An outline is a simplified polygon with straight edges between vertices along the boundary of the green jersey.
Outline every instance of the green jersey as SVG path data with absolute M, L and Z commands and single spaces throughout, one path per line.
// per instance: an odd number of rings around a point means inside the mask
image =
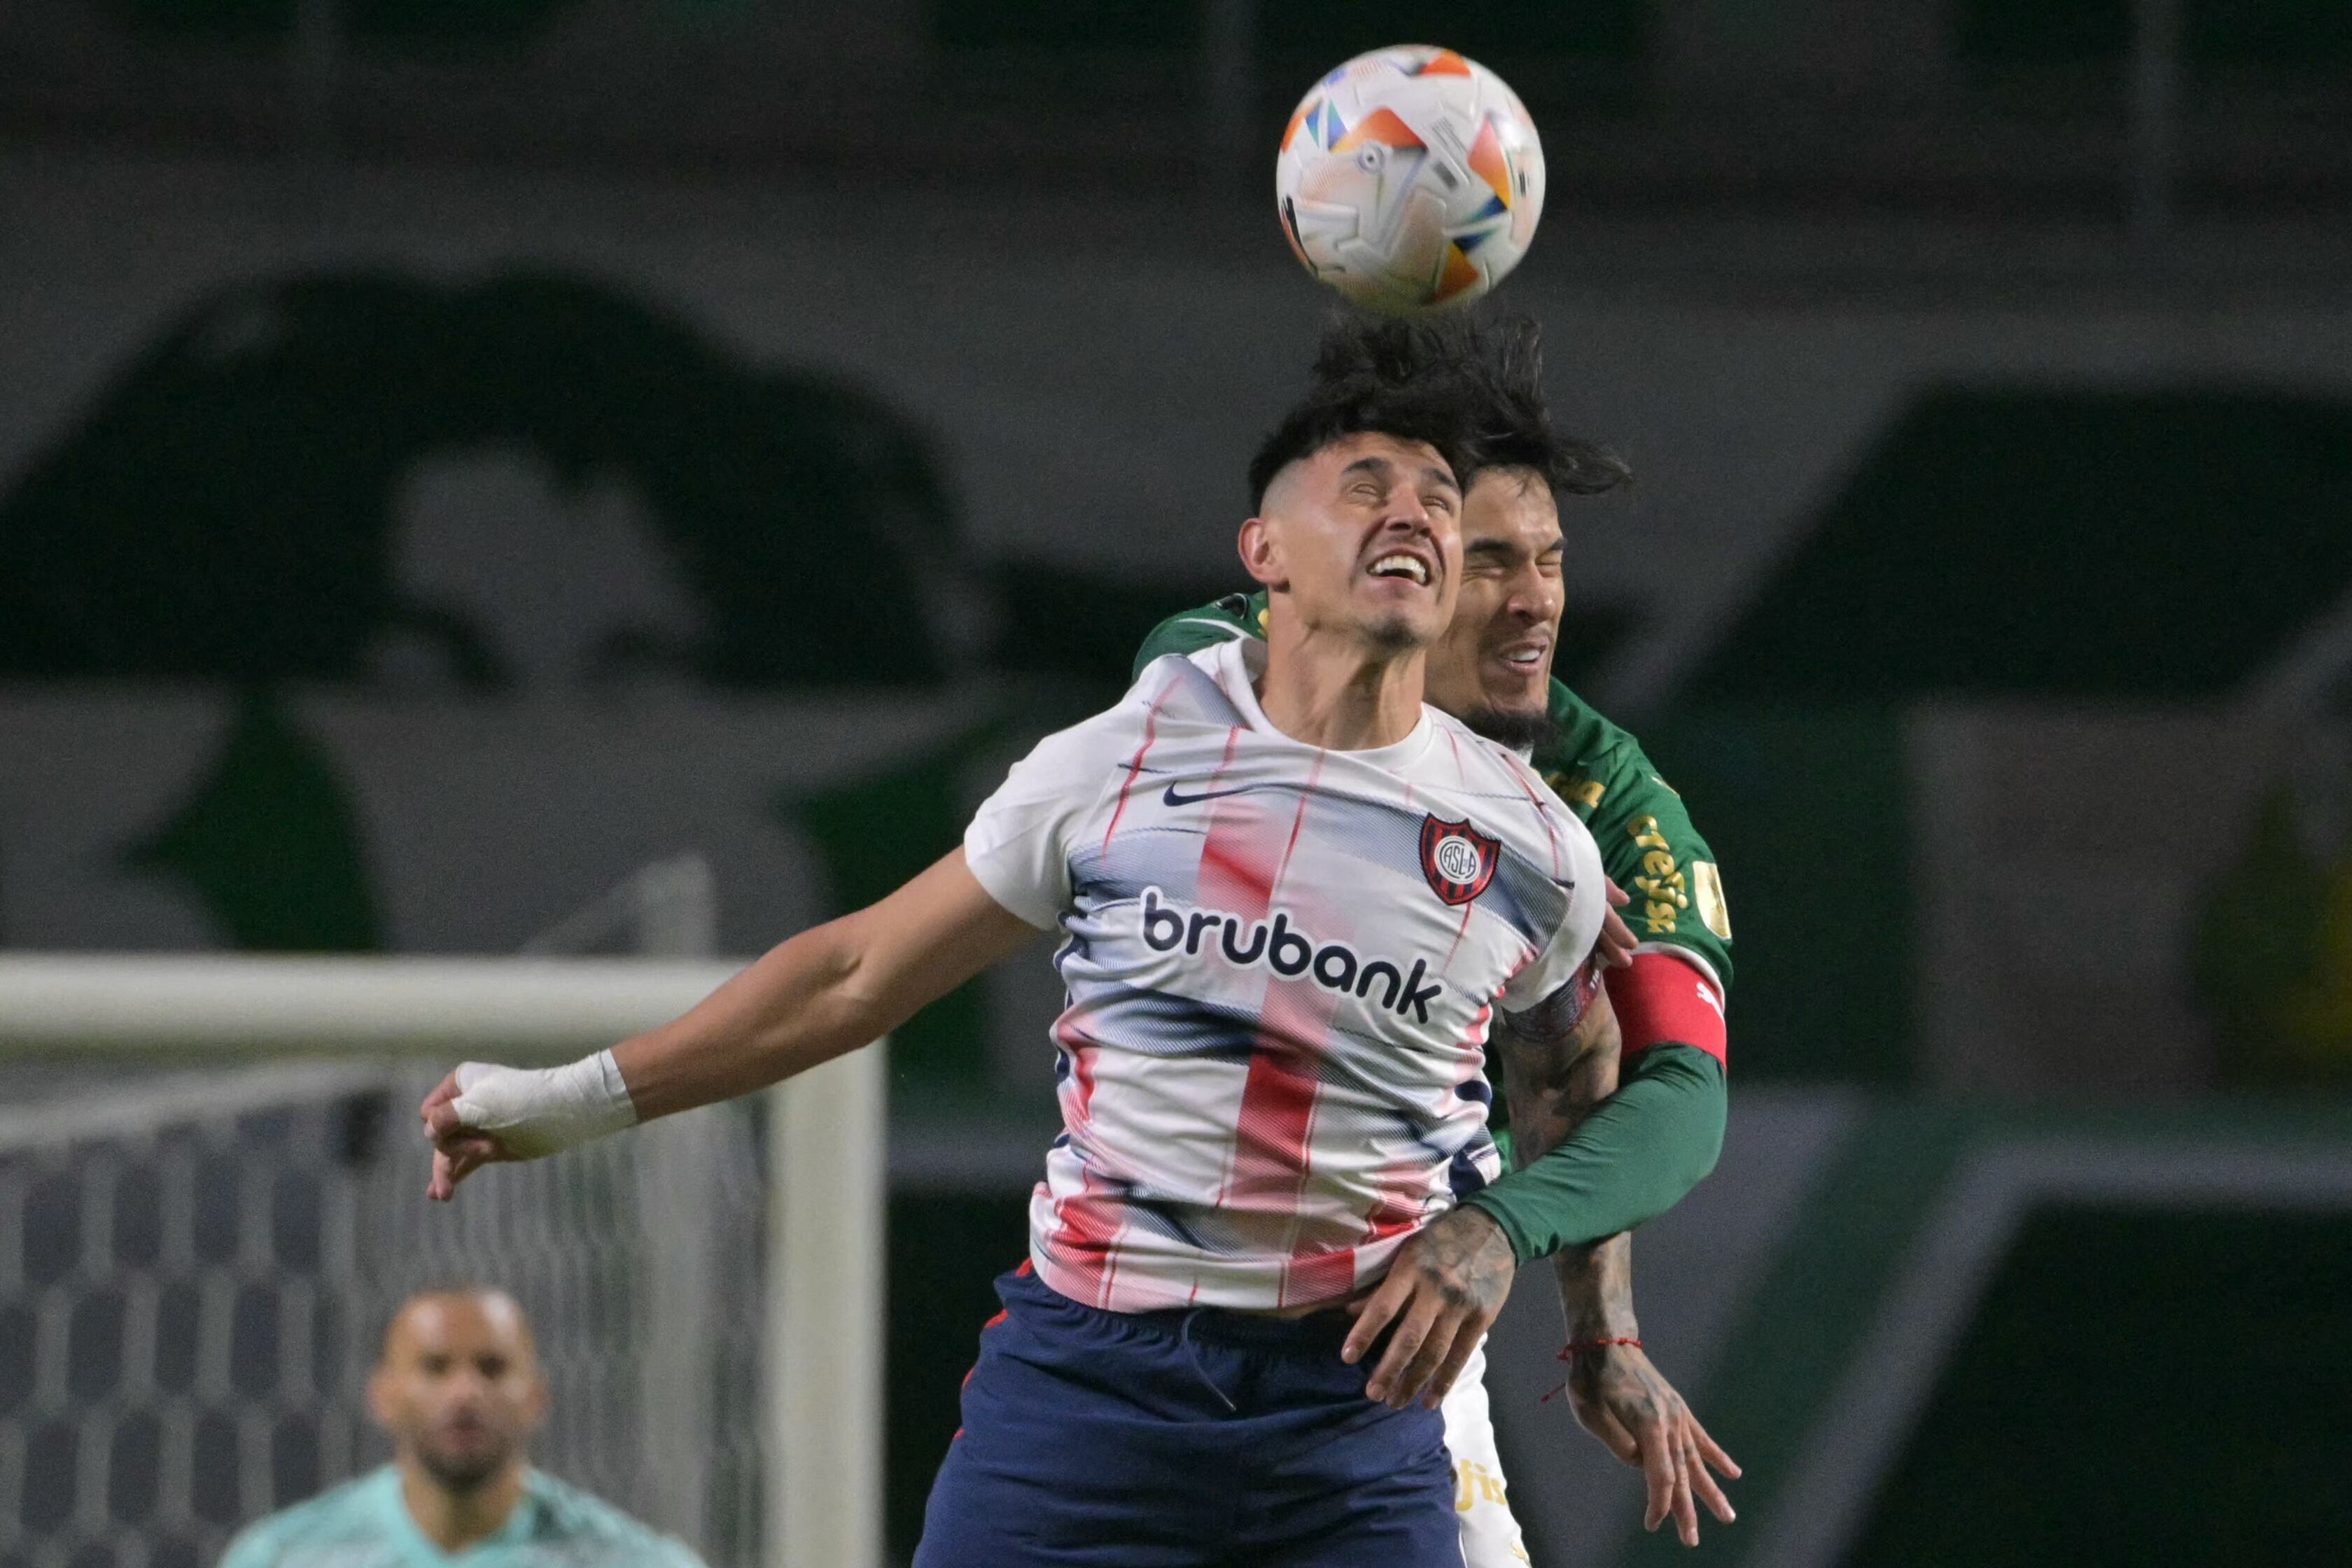
M 535 1471 L 527 1474 L 522 1498 L 499 1531 L 455 1555 L 443 1552 L 421 1533 L 406 1510 L 397 1470 L 389 1464 L 306 1502 L 256 1522 L 234 1540 L 220 1568 L 703 1568 L 691 1551 L 584 1493 Z
M 1680 796 L 1662 779 L 1636 741 L 1555 679 L 1550 684 L 1549 714 L 1556 736 L 1533 751 L 1529 763 L 1592 832 L 1607 874 L 1633 901 L 1622 912 L 1641 945 L 1672 948 L 1711 977 L 1727 1004 L 1732 972 L 1729 920 L 1715 856 L 1694 827 Z M 1235 595 L 1165 620 L 1148 637 L 1136 659 L 1135 671 L 1160 656 L 1189 653 L 1239 636 L 1264 636 L 1265 595 Z

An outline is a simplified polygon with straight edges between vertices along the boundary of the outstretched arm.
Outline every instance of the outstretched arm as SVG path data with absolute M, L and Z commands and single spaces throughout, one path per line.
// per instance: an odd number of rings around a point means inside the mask
M 677 1020 L 615 1047 L 614 1056 L 641 1119 L 647 1120 L 732 1098 L 772 1084 L 867 1044 L 1040 933 L 995 902 L 969 870 L 960 847 L 876 904 L 802 932 L 772 950 Z
M 960 847 L 876 904 L 798 934 L 772 950 L 679 1018 L 573 1065 L 540 1073 L 468 1065 L 446 1078 L 421 1107 L 436 1151 L 430 1195 L 445 1201 L 470 1171 L 489 1161 L 535 1157 L 622 1126 L 730 1099 L 782 1080 L 866 1045 L 1040 933 L 1003 908 L 975 879 Z

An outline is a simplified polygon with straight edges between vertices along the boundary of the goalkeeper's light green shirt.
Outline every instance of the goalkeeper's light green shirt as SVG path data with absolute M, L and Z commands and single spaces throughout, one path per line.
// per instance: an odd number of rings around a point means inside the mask
M 221 1561 L 221 1568 L 703 1568 L 692 1552 L 589 1495 L 535 1471 L 528 1473 L 522 1497 L 501 1529 L 457 1554 L 445 1553 L 421 1533 L 405 1510 L 397 1469 L 387 1465 L 295 1507 L 259 1521 L 237 1536 Z

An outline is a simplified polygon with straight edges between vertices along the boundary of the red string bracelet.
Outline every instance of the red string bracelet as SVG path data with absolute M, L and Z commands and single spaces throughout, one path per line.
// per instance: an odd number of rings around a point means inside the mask
M 1569 1342 L 1556 1356 L 1557 1360 L 1570 1361 L 1580 1352 L 1616 1346 L 1642 1347 L 1643 1342 L 1636 1336 L 1621 1336 Z
M 1614 1346 L 1642 1347 L 1642 1342 L 1638 1337 L 1622 1336 L 1569 1342 L 1556 1355 L 1555 1360 L 1570 1363 L 1579 1352 L 1600 1350 Z M 1548 1404 L 1567 1391 L 1567 1384 L 1563 1384 L 1540 1397 L 1539 1404 Z

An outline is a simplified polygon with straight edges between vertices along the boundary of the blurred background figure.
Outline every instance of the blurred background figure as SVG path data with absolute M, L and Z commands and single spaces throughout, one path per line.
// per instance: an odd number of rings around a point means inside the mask
M 545 1414 L 547 1396 L 529 1325 L 515 1300 L 496 1289 L 459 1284 L 414 1296 L 402 1305 L 385 1331 L 382 1357 L 367 1385 L 373 1417 L 393 1444 L 393 1461 L 312 1500 L 253 1524 L 231 1544 L 222 1568 L 400 1568 L 462 1556 L 489 1565 L 560 1560 L 584 1567 L 700 1568 L 693 1554 L 596 1500 L 529 1467 L 524 1449 Z
M 10 953 L 746 953 L 893 888 L 947 847 L 1012 756 L 1112 697 L 1150 626 L 1234 588 L 1240 453 L 1295 391 L 1328 299 L 1290 256 L 1270 195 L 1285 117 L 1334 63 L 1402 40 L 1453 46 L 1506 78 L 1541 129 L 1550 179 L 1542 230 L 1493 306 L 1543 321 L 1553 409 L 1640 475 L 1566 519 L 1557 676 L 1640 740 L 1717 852 L 1740 954 L 1730 1121 L 1718 1173 L 1635 1240 L 1644 1351 L 1743 1464 L 1738 1521 L 1702 1542 L 1708 1563 L 2334 1563 L 2352 1532 L 2352 14 L 2336 0 L 19 0 L 0 8 L 0 948 Z M 365 1397 L 375 1323 L 430 1278 L 496 1277 L 532 1308 L 551 1405 L 541 1460 L 728 1568 L 761 1560 L 766 1182 L 776 1130 L 754 1114 L 613 1164 L 499 1173 L 502 1206 L 436 1225 L 415 1194 L 402 1064 L 29 1057 L 0 995 L 0 1561 L 199 1568 L 242 1526 L 382 1462 Z M 1055 975 L 1040 962 L 949 996 L 891 1041 L 887 1225 L 888 1291 L 886 1560 L 907 1553 L 1053 1119 Z M 1495 1405 L 1513 1502 L 1538 1563 L 1646 1564 L 1681 1551 L 1639 1531 L 1639 1482 L 1532 1396 Z M 1491 1346 L 1498 1390 L 1557 1383 L 1546 1292 L 1524 1281 Z

